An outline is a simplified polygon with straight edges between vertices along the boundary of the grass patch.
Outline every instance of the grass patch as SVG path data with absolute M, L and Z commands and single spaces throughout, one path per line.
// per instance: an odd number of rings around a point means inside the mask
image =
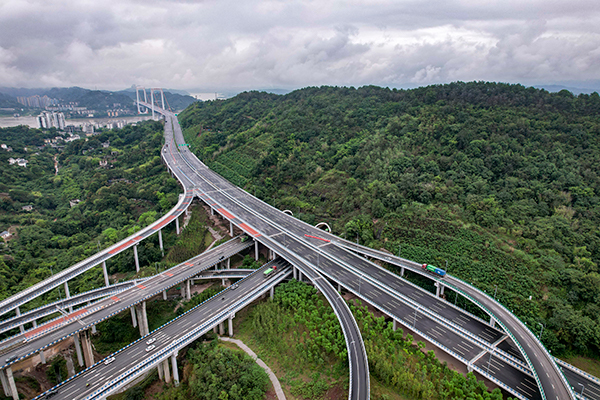
M 573 365 L 578 368 L 591 374 L 597 377 L 600 377 L 600 360 L 590 358 L 582 356 L 572 356 L 570 357 L 561 357 L 561 359 Z

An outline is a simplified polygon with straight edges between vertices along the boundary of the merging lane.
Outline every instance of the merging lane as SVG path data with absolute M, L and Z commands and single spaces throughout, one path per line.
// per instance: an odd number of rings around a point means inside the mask
M 546 350 L 528 329 L 521 326 L 520 321 L 505 309 L 470 286 L 449 277 L 446 281 L 458 287 L 464 292 L 473 296 L 491 311 L 499 322 L 503 324 L 516 342 L 535 375 L 539 387 L 542 391 L 540 397 L 560 400 L 567 399 L 574 399 L 574 395 L 566 380 Z M 254 210 L 256 210 L 257 199 L 231 184 L 199 162 L 188 149 L 184 148 L 181 152 L 188 163 L 193 163 L 193 167 L 186 168 L 187 174 L 191 175 L 195 173 L 210 183 L 213 189 L 205 186 L 203 190 L 211 192 L 204 194 L 210 199 L 217 200 L 220 205 L 228 204 L 223 195 L 226 193 L 235 200 L 229 201 L 229 207 L 223 207 L 229 211 L 239 207 L 242 203 L 248 205 L 252 204 Z M 285 230 L 278 230 L 256 216 L 256 211 L 252 217 L 244 212 L 244 221 L 255 220 L 251 226 L 268 225 L 267 235 L 293 235 Z M 261 207 L 260 213 L 271 222 L 277 218 L 278 223 L 283 219 L 290 220 L 292 217 L 278 211 L 274 213 L 267 213 L 263 212 L 269 207 Z M 173 122 L 175 140 L 184 143 L 183 137 L 177 122 Z
M 82 308 L 66 317 L 58 319 L 16 336 L 2 343 L 2 353 L 0 357 L 0 368 L 4 368 L 38 352 L 67 338 L 139 303 L 165 290 L 197 275 L 201 272 L 212 267 L 226 258 L 250 246 L 251 242 L 242 243 L 238 237 L 225 243 L 149 279 L 138 285 L 123 292 L 117 296 L 113 296 L 94 304 L 92 308 Z M 16 356 L 14 360 L 7 363 L 6 360 Z

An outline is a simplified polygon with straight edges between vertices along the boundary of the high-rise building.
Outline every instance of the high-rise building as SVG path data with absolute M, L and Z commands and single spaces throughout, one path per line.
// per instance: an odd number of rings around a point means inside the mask
M 64 115 L 62 112 L 52 112 L 44 111 L 37 116 L 38 127 L 44 129 L 49 129 L 54 127 L 60 130 L 64 130 L 66 125 Z
M 60 130 L 64 130 L 66 125 L 65 122 L 64 114 L 61 112 L 52 112 L 53 120 L 53 124 L 56 128 Z

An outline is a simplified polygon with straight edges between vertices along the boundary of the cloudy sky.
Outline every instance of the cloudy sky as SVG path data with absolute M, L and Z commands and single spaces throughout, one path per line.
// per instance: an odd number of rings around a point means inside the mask
M 0 0 L 0 86 L 24 87 L 77 86 L 104 89 L 121 89 L 134 84 L 192 90 L 228 90 L 262 88 L 296 88 L 311 85 L 360 85 L 371 84 L 394 87 L 422 85 L 455 81 L 487 80 L 528 84 L 569 84 L 581 87 L 591 82 L 600 83 L 600 2 L 596 0 L 383 0 L 309 1 L 287 0 L 118 0 Z

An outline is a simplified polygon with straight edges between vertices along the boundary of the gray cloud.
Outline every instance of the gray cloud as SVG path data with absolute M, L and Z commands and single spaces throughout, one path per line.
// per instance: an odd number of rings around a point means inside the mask
M 579 0 L 484 2 L 473 0 L 434 0 L 426 2 L 414 0 L 335 1 L 263 0 L 150 1 L 132 0 L 114 1 L 6 0 L 0 4 L 0 86 L 71 86 L 121 88 L 135 84 L 180 88 L 200 88 L 226 90 L 230 88 L 300 87 L 308 85 L 380 85 L 427 84 L 461 80 L 490 80 L 531 84 L 594 80 L 600 79 L 600 9 L 593 1 Z

